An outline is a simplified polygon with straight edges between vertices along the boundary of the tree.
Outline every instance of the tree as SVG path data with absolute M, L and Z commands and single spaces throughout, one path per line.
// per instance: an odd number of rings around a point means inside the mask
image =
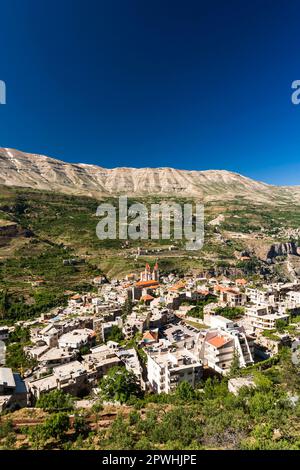
M 3 444 L 4 444 L 3 447 L 4 450 L 12 450 L 15 448 L 16 440 L 16 435 L 13 431 L 6 436 L 6 437 Z
M 123 340 L 124 338 L 122 331 L 122 330 L 115 325 L 113 325 L 110 330 L 106 337 L 107 342 L 108 341 L 112 341 L 119 342 Z
M 31 329 L 27 328 L 22 327 L 24 326 L 16 325 L 14 329 L 15 330 L 11 332 L 9 338 L 9 343 L 20 343 L 25 344 L 29 342 L 30 342 L 30 330 Z
M 95 417 L 95 418 L 97 429 L 98 431 L 98 425 L 100 413 L 102 412 L 104 408 L 102 403 L 100 402 L 102 401 L 98 401 L 92 405 L 91 411 L 94 413 Z
M 35 450 L 39 450 L 44 448 L 46 442 L 46 438 L 43 425 L 38 425 L 31 428 L 29 428 L 28 433 L 29 441 L 31 445 L 31 447 Z
M 284 333 L 284 331 L 287 325 L 285 321 L 281 319 L 278 319 L 276 322 L 276 327 L 279 333 Z
M 104 445 L 106 444 L 109 449 L 125 450 L 129 450 L 133 449 L 134 445 L 134 435 L 130 428 L 129 424 L 123 415 L 119 414 L 113 422 L 108 432 L 105 440 Z
M 194 388 L 187 382 L 185 381 L 181 381 L 183 382 L 180 382 L 175 392 L 176 397 L 185 402 L 191 401 L 194 400 L 196 395 L 195 392 Z
M 127 298 L 122 308 L 122 314 L 124 319 L 129 315 L 132 313 L 133 305 L 133 303 L 131 299 L 129 298 Z
M 70 423 L 68 413 L 60 412 L 55 414 L 50 415 L 45 422 L 42 429 L 46 438 L 51 438 L 62 439 L 62 438 L 66 432 L 70 427 Z
M 244 309 L 241 307 L 219 307 L 215 309 L 215 313 L 218 315 L 220 315 L 230 320 L 234 320 L 240 317 L 244 314 Z
M 118 367 L 118 366 L 110 369 L 108 373 L 100 382 L 100 389 L 102 397 L 106 400 L 110 400 L 117 401 L 124 403 L 128 401 L 132 396 L 138 396 L 142 393 L 136 379 L 135 375 L 131 371 L 127 371 L 124 367 Z
M 25 369 L 29 369 L 33 367 L 37 364 L 36 360 L 28 357 L 24 352 L 23 348 L 22 343 L 12 343 L 8 345 L 6 351 L 6 366 L 11 368 L 14 370 L 20 370 L 21 372 Z
M 83 345 L 82 347 L 81 345 L 79 352 L 81 356 L 85 355 L 90 353 L 90 347 L 87 345 Z
M 36 406 L 37 408 L 41 408 L 45 411 L 53 412 L 62 411 L 68 411 L 73 410 L 74 406 L 74 400 L 72 396 L 60 390 L 54 390 L 46 394 L 42 394 L 37 401 Z
M 233 357 L 230 368 L 230 374 L 229 372 L 230 377 L 235 377 L 239 375 L 240 375 L 240 365 L 239 354 L 236 348 L 235 348 L 234 352 Z
M 13 425 L 11 420 L 5 420 L 5 422 L 3 418 L 0 418 L 1 419 L 0 424 L 0 439 L 2 439 L 8 436 L 9 433 L 13 432 Z
M 83 435 L 81 436 L 86 436 L 89 434 L 90 428 L 89 424 L 86 421 L 83 416 L 76 415 L 75 418 L 73 426 L 75 433 L 76 436 Z

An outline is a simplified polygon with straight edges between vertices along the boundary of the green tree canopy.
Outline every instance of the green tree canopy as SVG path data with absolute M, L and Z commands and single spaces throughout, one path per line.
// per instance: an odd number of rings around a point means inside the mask
M 195 398 L 196 394 L 194 389 L 188 382 L 184 381 L 181 381 L 175 391 L 176 398 L 177 397 L 181 400 L 186 402 L 191 401 Z
M 51 415 L 46 420 L 43 426 L 42 431 L 46 438 L 52 438 L 61 439 L 70 427 L 70 422 L 68 414 L 63 412 L 59 412 Z
M 74 406 L 74 400 L 72 396 L 60 390 L 54 390 L 46 394 L 42 394 L 38 400 L 37 399 L 36 407 L 41 408 L 45 411 L 53 412 L 60 411 L 68 411 L 73 410 Z
M 128 400 L 132 397 L 141 395 L 141 390 L 137 382 L 135 375 L 131 371 L 127 371 L 124 367 L 114 367 L 109 370 L 107 375 L 100 381 L 100 389 L 103 399 L 108 400 L 118 401 L 125 404 Z
M 115 325 L 113 325 L 110 330 L 106 337 L 107 342 L 108 341 L 112 341 L 119 342 L 123 340 L 124 338 L 123 334 L 121 329 Z

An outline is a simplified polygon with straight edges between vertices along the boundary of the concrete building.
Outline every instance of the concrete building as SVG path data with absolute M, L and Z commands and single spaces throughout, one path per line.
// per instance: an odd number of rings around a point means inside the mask
M 119 358 L 124 364 L 127 370 L 133 372 L 140 384 L 142 381 L 142 368 L 136 350 L 133 348 L 129 349 L 121 349 L 118 351 L 116 353 Z
M 254 362 L 254 338 L 250 336 L 247 336 L 242 328 L 230 328 L 226 330 L 216 329 L 215 330 L 211 329 L 206 332 L 204 336 L 200 337 L 198 346 L 199 350 L 199 356 L 203 363 L 205 365 L 213 369 L 217 372 L 223 375 L 229 372 L 233 360 L 236 353 L 239 362 L 239 366 L 244 367 L 250 365 Z
M 6 347 L 5 342 L 0 340 L 0 366 L 4 366 L 5 365 L 6 351 Z
M 252 288 L 246 287 L 245 291 L 246 295 L 250 302 L 257 305 L 268 304 L 274 306 L 276 301 L 278 300 L 278 290 L 274 290 L 274 289 L 270 287 L 263 289 Z
M 286 308 L 291 309 L 296 309 L 300 308 L 300 291 L 288 291 L 286 295 L 285 304 Z
M 58 344 L 58 340 L 60 332 L 60 329 L 56 327 L 51 323 L 52 324 L 47 325 L 44 329 L 40 331 L 37 337 L 37 338 L 45 343 L 50 347 L 56 347 Z
M 40 379 L 32 380 L 28 382 L 28 387 L 33 399 L 38 399 L 42 393 L 46 393 L 56 389 L 60 389 L 75 396 L 83 392 L 89 392 L 89 386 L 87 378 L 87 372 L 84 366 L 79 361 L 72 361 L 73 362 L 54 368 L 53 373 Z
M 4 367 L 0 367 L 0 412 L 6 409 L 15 409 L 27 406 L 28 402 L 28 394 L 26 386 L 19 373 L 12 373 L 12 369 Z
M 83 356 L 83 360 L 82 364 L 86 370 L 87 374 L 87 378 L 89 383 L 91 387 L 97 386 L 99 381 L 103 376 L 107 374 L 108 370 L 113 367 L 120 365 L 121 361 L 114 351 L 103 345 L 98 348 L 96 353 L 94 351 L 90 354 Z
M 147 351 L 147 374 L 148 380 L 153 391 L 157 393 L 169 393 L 175 390 L 180 382 L 185 381 L 192 385 L 193 387 L 201 380 L 202 374 L 202 364 L 190 351 L 184 348 L 180 349 L 174 349 L 168 350 L 160 350 L 156 352 Z
M 211 328 L 218 328 L 223 330 L 227 330 L 231 328 L 234 328 L 234 322 L 220 315 L 204 314 L 204 318 L 203 320 L 205 324 L 206 325 L 207 325 Z
M 128 315 L 123 325 L 122 330 L 126 340 L 130 340 L 134 337 L 137 332 L 142 333 L 145 329 L 149 327 L 149 321 L 150 313 L 142 314 L 138 314 L 137 312 L 133 312 L 129 315 Z
M 246 303 L 247 299 L 246 294 L 242 293 L 237 290 L 228 288 L 221 288 L 219 295 L 220 301 L 230 307 L 237 307 L 242 306 Z
M 245 319 L 247 322 L 253 329 L 255 331 L 256 329 L 261 330 L 269 330 L 276 329 L 276 323 L 278 320 L 282 320 L 288 324 L 289 320 L 289 315 L 287 314 L 280 313 L 271 306 L 267 304 L 259 306 L 255 305 L 245 309 Z
M 64 349 L 64 348 L 79 349 L 85 345 L 92 345 L 96 335 L 94 331 L 90 329 L 85 328 L 81 329 L 75 330 L 62 335 L 58 341 L 59 348 Z
M 54 367 L 71 362 L 76 358 L 76 352 L 72 349 L 62 348 L 56 347 L 52 348 L 45 352 L 37 358 L 38 362 L 41 367 L 45 367 L 50 368 Z

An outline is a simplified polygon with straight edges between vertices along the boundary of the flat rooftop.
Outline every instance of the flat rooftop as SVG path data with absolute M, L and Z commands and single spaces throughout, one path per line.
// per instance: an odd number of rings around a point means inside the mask
M 163 351 L 150 354 L 150 356 L 156 363 L 162 367 L 168 366 L 168 368 L 173 369 L 177 369 L 188 368 L 192 366 L 200 366 L 201 362 L 196 360 L 194 356 L 185 348 L 173 351 L 167 351 L 163 352 Z
M 14 377 L 13 373 L 11 369 L 6 367 L 1 367 L 0 370 L 0 385 L 8 387 L 14 387 L 16 386 Z

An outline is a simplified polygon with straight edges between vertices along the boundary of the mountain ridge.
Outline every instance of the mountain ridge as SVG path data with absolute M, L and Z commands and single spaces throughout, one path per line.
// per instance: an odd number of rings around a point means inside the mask
M 273 203 L 277 201 L 296 203 L 300 203 L 300 186 L 277 186 L 258 181 L 229 170 L 181 170 L 169 167 L 145 168 L 120 167 L 109 169 L 94 164 L 78 163 L 70 163 L 48 156 L 24 152 L 9 148 L 0 148 L 0 184 L 11 186 L 53 191 L 62 193 L 95 197 L 115 196 L 123 194 L 130 196 L 171 196 L 194 197 L 205 201 L 217 200 L 221 197 L 227 199 L 234 199 L 238 197 L 258 202 Z

